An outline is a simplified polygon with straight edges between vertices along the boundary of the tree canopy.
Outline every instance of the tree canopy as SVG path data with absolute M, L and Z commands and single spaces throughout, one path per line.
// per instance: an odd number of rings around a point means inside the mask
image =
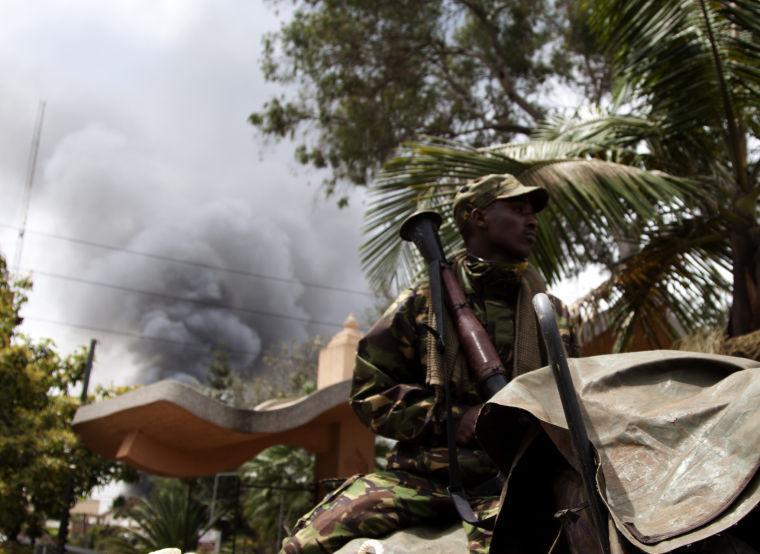
M 133 472 L 121 464 L 101 458 L 81 445 L 70 426 L 80 401 L 70 394 L 82 380 L 86 354 L 83 348 L 68 356 L 60 356 L 51 341 L 36 342 L 18 333 L 19 312 L 26 299 L 26 292 L 31 285 L 28 280 L 11 285 L 4 258 L 0 257 L 0 407 L 0 532 L 13 542 L 21 532 L 31 537 L 41 536 L 46 519 L 58 519 L 66 506 L 66 488 L 71 485 L 76 498 L 83 498 L 94 488 L 114 480 L 129 480 L 134 476 Z M 110 391 L 99 391 L 99 397 L 110 395 Z
M 760 10 L 753 2 L 674 3 L 643 0 L 600 0 L 591 3 L 594 28 L 615 58 L 617 96 L 608 110 L 592 106 L 567 114 L 549 114 L 527 142 L 475 148 L 460 141 L 427 140 L 407 145 L 385 168 L 376 184 L 367 216 L 363 262 L 372 281 L 380 284 L 399 271 L 407 282 L 418 267 L 413 251 L 400 244 L 397 233 L 402 219 L 417 209 L 433 207 L 447 215 L 441 234 L 450 249 L 462 244 L 448 211 L 452 192 L 466 180 L 487 173 L 512 173 L 528 184 L 544 185 L 553 200 L 542 218 L 534 260 L 550 282 L 574 273 L 589 263 L 603 263 L 610 272 L 609 280 L 587 297 L 586 306 L 593 312 L 607 307 L 622 348 L 638 321 L 652 335 L 725 323 L 726 297 L 733 294 L 729 335 L 743 334 L 760 327 L 759 281 L 760 257 L 757 198 L 760 193 L 757 144 L 760 73 L 752 60 L 757 60 Z
M 622 135 L 630 142 L 645 139 L 660 161 L 656 168 L 695 178 L 699 182 L 702 193 L 698 205 L 693 206 L 694 220 L 700 222 L 686 237 L 692 245 L 713 234 L 721 236 L 723 246 L 729 253 L 732 296 L 728 327 L 730 336 L 741 335 L 760 328 L 760 226 L 758 222 L 758 196 L 760 192 L 760 152 L 757 148 L 760 131 L 760 4 L 751 0 L 727 0 L 684 2 L 663 2 L 655 0 L 595 0 L 589 23 L 603 46 L 613 56 L 618 82 L 631 88 L 637 112 L 653 124 L 648 131 Z M 711 221 L 711 230 L 703 229 Z
M 208 387 L 211 389 L 213 397 L 223 402 L 228 401 L 230 397 L 234 395 L 234 389 L 236 382 L 236 375 L 230 364 L 230 359 L 227 350 L 222 346 L 218 346 L 214 349 L 212 362 L 208 367 L 206 379 Z
M 289 534 L 298 519 L 315 505 L 316 486 L 314 479 L 314 456 L 303 449 L 282 445 L 278 445 L 269 448 L 241 467 L 240 472 L 246 492 L 243 499 L 243 513 L 254 538 L 255 545 L 262 549 L 277 551 L 283 538 Z
M 180 548 L 184 551 L 194 550 L 197 546 L 200 537 L 214 522 L 210 522 L 207 507 L 192 494 L 192 485 L 179 480 L 153 477 L 151 481 L 152 489 L 147 499 L 141 499 L 133 506 L 125 510 L 124 515 L 132 519 L 138 524 L 139 528 L 124 528 L 117 534 L 107 538 L 102 546 L 109 552 L 124 554 L 136 554 L 168 548 Z
M 596 100 L 610 89 L 606 59 L 598 53 L 579 2 L 568 0 L 383 0 L 372 2 L 357 0 L 298 0 L 292 17 L 279 31 L 265 36 L 262 66 L 266 80 L 288 86 L 289 93 L 270 98 L 249 120 L 269 138 L 296 138 L 300 143 L 295 154 L 301 163 L 331 170 L 325 183 L 329 194 L 340 182 L 365 186 L 401 143 L 422 134 L 464 141 L 470 145 L 481 146 L 529 134 L 544 117 L 550 91 L 546 85 L 570 84 Z

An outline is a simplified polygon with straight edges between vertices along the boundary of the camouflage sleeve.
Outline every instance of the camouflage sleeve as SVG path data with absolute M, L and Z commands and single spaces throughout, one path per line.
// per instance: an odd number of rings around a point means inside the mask
M 569 311 L 563 302 L 558 298 L 550 294 L 549 296 L 555 311 L 560 335 L 568 357 L 580 357 L 580 350 L 572 318 Z
M 350 402 L 358 417 L 374 432 L 389 438 L 406 441 L 424 438 L 433 428 L 435 399 L 433 389 L 425 384 L 426 371 L 419 357 L 424 342 L 418 331 L 426 310 L 426 297 L 413 289 L 402 293 L 359 343 Z

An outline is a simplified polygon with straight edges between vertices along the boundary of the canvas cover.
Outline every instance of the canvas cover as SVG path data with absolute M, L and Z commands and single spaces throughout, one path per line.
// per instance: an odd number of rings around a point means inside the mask
M 596 476 L 615 528 L 635 546 L 651 553 L 667 552 L 723 531 L 747 515 L 760 502 L 760 363 L 742 358 L 677 351 L 649 351 L 568 360 L 589 435 L 601 461 Z M 533 417 L 572 464 L 567 427 L 552 371 L 547 367 L 517 377 L 489 401 L 482 411 L 477 424 L 478 439 L 506 473 L 512 472 L 520 457 L 515 439 Z M 517 501 L 510 497 L 508 484 L 504 502 Z

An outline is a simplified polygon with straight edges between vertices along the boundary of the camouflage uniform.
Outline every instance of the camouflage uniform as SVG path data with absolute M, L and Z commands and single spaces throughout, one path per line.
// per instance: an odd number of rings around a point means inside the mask
M 430 523 L 438 525 L 456 521 L 457 514 L 448 495 L 448 453 L 445 432 L 445 408 L 437 391 L 426 382 L 428 353 L 429 291 L 426 282 L 400 295 L 359 344 L 350 403 L 358 416 L 375 433 L 398 441 L 389 456 L 386 470 L 351 478 L 297 522 L 293 536 L 283 542 L 283 552 L 290 554 L 333 552 L 355 537 L 382 537 L 398 529 Z M 512 264 L 488 262 L 459 253 L 452 257 L 455 272 L 473 310 L 492 340 L 507 371 L 511 372 L 515 339 L 515 311 L 522 275 L 528 268 L 527 262 Z M 463 483 L 468 490 L 468 498 L 477 516 L 483 519 L 498 512 L 499 487 L 478 491 L 478 485 L 492 483 L 499 470 L 478 444 L 457 447 Z M 451 372 L 452 417 L 458 421 L 467 409 L 481 403 L 474 380 L 467 369 Z M 464 524 L 471 552 L 488 552 L 490 532 Z M 514 190 L 514 182 L 487 176 L 492 190 L 491 201 L 503 190 L 505 181 Z
M 422 284 L 401 294 L 359 344 L 351 401 L 352 406 L 361 420 L 376 433 L 399 441 L 389 456 L 387 470 L 351 478 L 297 523 L 294 536 L 285 541 L 283 552 L 332 552 L 354 537 L 380 537 L 400 528 L 432 522 L 455 521 L 456 513 L 447 494 L 448 464 L 443 407 L 425 381 L 426 367 L 425 325 L 427 320 L 429 298 L 426 285 Z M 454 266 L 471 306 L 489 334 L 508 372 L 511 367 L 514 336 L 514 305 L 519 286 L 519 274 L 527 264 L 497 265 L 458 255 Z M 460 446 L 457 450 L 465 487 L 474 487 L 493 478 L 499 471 L 483 450 L 476 446 L 470 448 Z M 458 420 L 466 409 L 480 403 L 475 382 L 467 371 L 451 383 L 453 417 Z M 470 494 L 469 499 L 479 517 L 486 517 L 498 511 L 498 489 L 482 496 Z M 491 533 L 465 524 L 472 552 L 487 552 Z

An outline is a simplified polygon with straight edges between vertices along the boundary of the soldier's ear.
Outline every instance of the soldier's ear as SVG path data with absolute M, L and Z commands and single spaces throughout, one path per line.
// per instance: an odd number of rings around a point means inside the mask
M 470 213 L 469 224 L 470 222 L 471 227 L 478 228 L 482 228 L 486 227 L 486 223 L 483 210 L 479 208 L 473 208 Z

